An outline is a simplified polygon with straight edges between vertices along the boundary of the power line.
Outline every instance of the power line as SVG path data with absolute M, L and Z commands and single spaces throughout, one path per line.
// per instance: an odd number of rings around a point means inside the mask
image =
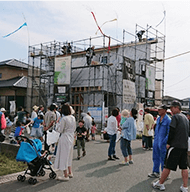
M 174 84 L 167 87 L 165 88 L 168 88 L 176 85 L 180 83 L 190 77 L 190 75 L 180 81 Z
M 176 57 L 190 53 L 190 51 L 189 51 L 176 55 L 173 56 L 165 59 L 163 60 L 168 60 Z

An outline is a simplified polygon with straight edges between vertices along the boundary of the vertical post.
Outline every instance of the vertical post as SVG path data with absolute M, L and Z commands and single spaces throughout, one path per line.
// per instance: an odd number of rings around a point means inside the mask
M 42 55 L 40 57 L 40 69 L 38 70 L 40 70 L 39 74 L 40 72 L 39 77 L 39 105 L 41 104 L 41 100 L 40 97 L 42 97 L 41 93 L 42 95 L 41 86 L 41 75 L 42 61 Z M 42 53 L 42 49 L 43 45 L 41 43 L 41 53 Z
M 35 88 L 33 87 L 34 85 L 34 65 L 35 51 L 35 47 L 33 47 L 33 53 L 34 53 L 32 65 L 32 79 L 31 77 L 32 83 L 31 81 L 32 85 L 31 88 L 32 86 L 31 93 L 31 107 L 32 109 L 32 104 L 34 103 L 32 103 L 34 96 L 33 97 L 34 91 L 33 89 Z

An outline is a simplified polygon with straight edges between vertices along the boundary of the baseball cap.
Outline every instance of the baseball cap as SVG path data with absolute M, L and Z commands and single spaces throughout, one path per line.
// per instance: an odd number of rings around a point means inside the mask
M 170 106 L 171 107 L 175 107 L 178 106 L 181 110 L 181 103 L 179 101 L 175 100 L 173 101 L 172 102 Z
M 167 110 L 168 107 L 165 105 L 163 104 L 159 106 L 158 109 L 163 109 Z

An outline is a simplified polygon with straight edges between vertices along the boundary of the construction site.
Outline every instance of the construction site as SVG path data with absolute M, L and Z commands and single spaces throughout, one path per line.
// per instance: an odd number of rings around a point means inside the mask
M 165 47 L 165 35 L 148 25 L 144 28 L 138 25 L 136 25 L 134 34 L 123 29 L 123 38 L 121 41 L 114 38 L 103 35 L 69 42 L 59 42 L 55 41 L 29 46 L 28 61 L 29 59 L 28 72 L 27 103 L 28 112 L 31 110 L 33 105 L 44 105 L 46 109 L 52 103 L 60 104 L 64 102 L 69 102 L 76 112 L 76 117 L 79 118 L 82 111 L 85 112 L 91 111 L 97 113 L 102 117 L 97 117 L 97 121 L 102 121 L 104 117 L 110 115 L 111 110 L 115 107 L 122 109 L 130 109 L 134 107 L 138 108 L 138 104 L 142 104 L 146 106 L 152 107 L 160 105 L 162 101 L 164 90 L 164 69 Z M 93 49 L 93 56 L 87 55 L 88 48 Z

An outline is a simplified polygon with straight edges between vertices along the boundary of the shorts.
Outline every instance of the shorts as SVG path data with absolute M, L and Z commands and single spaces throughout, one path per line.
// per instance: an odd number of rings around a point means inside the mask
M 36 137 L 42 137 L 43 133 L 42 128 L 41 130 L 41 126 L 40 128 L 36 128 L 32 127 L 31 134 L 31 136 Z
M 170 147 L 167 151 L 167 153 L 165 159 L 164 168 L 170 169 L 171 170 L 176 171 L 178 164 L 180 169 L 187 169 L 187 149 L 178 148 Z
M 91 136 L 94 137 L 95 137 L 95 133 L 91 133 Z

